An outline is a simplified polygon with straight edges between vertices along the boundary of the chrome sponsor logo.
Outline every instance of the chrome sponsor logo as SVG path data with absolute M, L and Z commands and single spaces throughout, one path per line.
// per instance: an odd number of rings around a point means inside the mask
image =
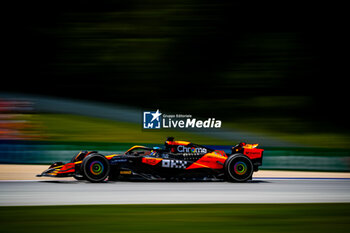
M 183 153 L 203 153 L 203 154 L 207 153 L 207 149 L 205 148 L 192 147 L 188 147 L 181 145 L 180 144 L 177 148 L 178 152 Z

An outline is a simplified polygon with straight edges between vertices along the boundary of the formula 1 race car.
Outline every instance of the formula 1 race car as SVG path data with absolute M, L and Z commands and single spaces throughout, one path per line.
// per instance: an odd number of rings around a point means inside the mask
M 133 146 L 123 154 L 102 155 L 95 151 L 82 151 L 77 155 L 68 163 L 57 162 L 53 164 L 41 174 L 36 176 L 63 177 L 68 177 L 72 176 L 78 180 L 87 180 L 91 182 L 101 182 L 107 180 L 164 180 L 168 181 L 197 180 L 226 180 L 232 182 L 244 182 L 251 179 L 254 171 L 258 171 L 258 167 L 262 165 L 262 161 L 263 149 L 256 148 L 259 144 L 252 144 L 240 143 L 232 148 L 232 153 L 226 154 L 224 151 L 211 149 L 207 147 L 184 141 L 174 141 L 174 138 L 171 137 L 166 140 L 164 148 L 156 147 L 151 148 L 143 146 Z

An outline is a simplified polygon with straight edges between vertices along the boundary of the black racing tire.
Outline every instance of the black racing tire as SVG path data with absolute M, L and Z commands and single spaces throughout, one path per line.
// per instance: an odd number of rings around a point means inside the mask
M 88 180 L 88 181 L 96 183 L 99 182 L 103 182 L 108 176 L 110 172 L 110 165 L 108 160 L 102 155 L 94 153 L 87 156 L 83 159 L 82 166 L 82 171 L 84 179 Z
M 235 154 L 231 156 L 225 161 L 224 168 L 227 181 L 232 182 L 245 182 L 251 179 L 253 172 L 253 165 L 250 159 L 246 156 L 242 154 Z

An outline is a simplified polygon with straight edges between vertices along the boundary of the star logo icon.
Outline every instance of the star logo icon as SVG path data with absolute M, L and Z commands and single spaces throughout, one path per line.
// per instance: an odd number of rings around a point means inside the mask
M 151 111 L 143 112 L 143 128 L 146 129 L 160 129 L 161 127 L 161 123 L 162 113 L 161 113 L 158 108 L 157 111 Z
M 151 121 L 152 122 L 155 120 L 159 121 L 159 116 L 160 116 L 163 114 L 159 112 L 159 110 L 158 108 L 156 112 L 151 114 L 153 117 Z

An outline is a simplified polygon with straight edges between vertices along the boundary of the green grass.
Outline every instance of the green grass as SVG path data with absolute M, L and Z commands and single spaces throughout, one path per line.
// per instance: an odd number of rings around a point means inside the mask
M 201 204 L 179 205 L 98 205 L 76 206 L 10 207 L 0 207 L 0 214 L 1 232 L 32 233 L 48 232 L 52 233 L 59 232 L 129 232 L 179 232 L 183 233 L 204 232 L 240 232 L 244 233 L 255 232 L 266 232 L 270 233 L 279 232 L 299 232 L 315 233 L 326 232 L 350 232 L 350 203 L 340 204 Z
M 180 140 L 192 141 L 201 144 L 224 144 L 231 145 L 233 142 L 223 140 L 219 140 L 214 138 L 203 136 L 199 134 L 195 134 L 173 130 L 142 130 L 142 125 L 133 123 L 121 122 L 90 117 L 65 114 L 37 114 L 34 119 L 41 124 L 43 134 L 46 140 L 50 140 L 58 142 L 107 142 L 130 143 L 161 143 L 165 141 L 166 137 L 173 136 Z

